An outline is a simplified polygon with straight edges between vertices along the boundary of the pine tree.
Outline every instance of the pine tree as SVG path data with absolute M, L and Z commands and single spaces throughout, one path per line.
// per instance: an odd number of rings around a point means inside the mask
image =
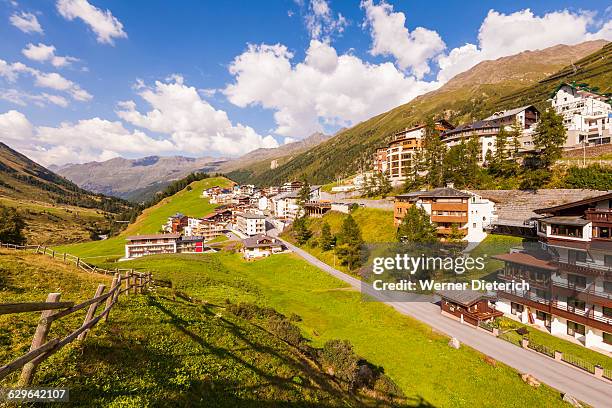
M 303 184 L 298 193 L 297 202 L 301 209 L 303 209 L 305 204 L 310 201 L 311 192 L 311 188 L 307 180 L 303 179 Z
M 383 196 L 383 197 L 390 193 L 392 191 L 392 187 L 388 177 L 386 173 L 380 172 L 378 173 L 377 174 L 377 185 L 378 183 L 377 190 L 377 195 Z
M 26 239 L 23 234 L 23 230 L 25 227 L 25 222 L 16 209 L 4 206 L 0 204 L 0 242 L 20 245 L 25 243 Z
M 357 267 L 361 264 L 361 252 L 363 241 L 360 228 L 351 215 L 349 214 L 343 222 L 341 230 L 337 240 L 336 253 L 340 259 L 342 264 L 347 266 L 351 270 Z
M 437 230 L 435 225 L 431 223 L 430 218 L 426 211 L 423 208 L 413 205 L 407 211 L 397 231 L 397 239 L 401 242 L 405 241 L 422 244 L 425 243 L 432 243 L 437 241 Z
M 328 251 L 332 249 L 335 243 L 335 238 L 331 233 L 331 229 L 328 223 L 324 222 L 322 227 L 320 241 L 320 245 L 323 251 Z
M 442 166 L 446 152 L 446 146 L 441 140 L 439 131 L 436 128 L 435 123 L 431 118 L 427 120 L 425 128 L 425 136 L 423 142 L 423 151 L 425 168 L 427 172 L 426 180 L 429 185 L 433 187 L 439 187 L 443 185 L 444 170 Z
M 299 217 L 294 220 L 292 228 L 293 235 L 299 245 L 303 245 L 311 238 L 312 234 L 308 227 L 307 222 L 307 217 Z
M 541 115 L 533 137 L 533 141 L 536 148 L 540 150 L 539 160 L 541 164 L 541 167 L 549 169 L 561 156 L 562 148 L 566 141 L 566 130 L 563 125 L 563 118 L 555 112 L 552 108 L 547 108 Z

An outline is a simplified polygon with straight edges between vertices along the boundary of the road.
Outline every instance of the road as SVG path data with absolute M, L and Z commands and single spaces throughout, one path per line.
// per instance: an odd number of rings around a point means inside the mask
M 456 338 L 462 343 L 479 351 L 523 373 L 529 373 L 539 380 L 563 393 L 567 393 L 584 402 L 594 407 L 611 407 L 612 395 L 612 385 L 605 381 L 596 378 L 578 369 L 556 361 L 532 351 L 526 350 L 474 328 L 442 315 L 437 305 L 429 302 L 398 302 L 388 301 L 384 294 L 380 293 L 358 279 L 335 269 L 301 249 L 283 240 L 288 247 L 311 264 L 321 269 L 331 275 L 347 283 L 357 290 L 363 291 L 365 286 L 366 293 L 389 305 L 402 314 L 412 317 L 430 326 L 437 331 Z

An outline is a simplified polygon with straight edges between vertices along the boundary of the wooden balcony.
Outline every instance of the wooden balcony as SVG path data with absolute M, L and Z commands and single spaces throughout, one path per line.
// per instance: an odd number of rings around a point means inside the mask
M 556 301 L 551 301 L 551 313 L 578 323 L 596 328 L 597 329 L 602 330 L 608 333 L 612 331 L 612 317 L 600 316 L 595 315 L 592 309 L 581 310 L 569 305 L 563 304 Z
M 612 210 L 596 209 L 589 209 L 585 211 L 586 219 L 593 222 L 598 223 L 608 223 L 612 225 Z
M 468 218 L 467 216 L 463 216 L 441 215 L 433 215 L 431 216 L 431 220 L 432 222 L 441 223 L 453 223 L 464 224 L 468 222 Z
M 612 278 L 612 267 L 583 263 L 577 263 L 561 262 L 557 260 L 554 260 L 550 263 L 561 271 L 586 276 L 600 276 L 608 278 Z
M 571 297 L 590 303 L 612 308 L 612 293 L 609 293 L 595 289 L 594 285 L 588 285 L 585 287 L 580 286 L 570 282 L 561 282 L 553 280 L 553 288 L 554 294 L 559 294 L 565 297 Z

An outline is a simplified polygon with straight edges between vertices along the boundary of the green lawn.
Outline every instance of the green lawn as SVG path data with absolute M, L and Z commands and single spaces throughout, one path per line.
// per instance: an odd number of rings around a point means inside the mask
M 490 259 L 495 255 L 507 253 L 514 247 L 520 247 L 525 239 L 519 237 L 503 235 L 490 234 L 475 248 L 474 248 L 470 254 L 473 258 L 482 257 L 486 257 L 486 264 L 484 272 L 478 276 L 474 276 L 474 278 L 479 278 L 487 276 L 494 279 L 495 275 L 491 275 L 504 266 L 504 262 L 496 259 Z
M 211 212 L 218 205 L 210 204 L 208 198 L 201 198 L 202 191 L 216 185 L 223 187 L 229 186 L 231 182 L 227 179 L 222 177 L 215 177 L 194 182 L 188 187 L 176 194 L 163 200 L 154 206 L 144 210 L 135 222 L 131 224 L 119 235 L 106 240 L 61 246 L 54 248 L 60 252 L 67 252 L 94 262 L 94 257 L 121 257 L 124 253 L 125 237 L 132 235 L 157 233 L 168 217 L 178 212 L 191 216 L 201 217 Z
M 450 348 L 446 337 L 432 332 L 431 328 L 414 320 L 399 314 L 389 307 L 378 302 L 364 302 L 359 293 L 348 289 L 346 284 L 309 265 L 293 254 L 279 255 L 255 262 L 244 262 L 238 254 L 219 253 L 212 255 L 186 255 L 158 256 L 126 262 L 125 266 L 152 270 L 158 278 L 172 280 L 177 288 L 199 299 L 215 304 L 223 303 L 227 298 L 233 302 L 250 301 L 273 307 L 285 314 L 297 313 L 303 320 L 298 324 L 315 346 L 333 338 L 350 339 L 358 353 L 373 363 L 384 367 L 386 373 L 395 380 L 409 397 L 437 406 L 461 407 L 484 406 L 509 407 L 527 406 L 554 407 L 562 405 L 558 393 L 547 387 L 533 389 L 523 383 L 515 371 L 499 363 L 494 367 L 484 362 L 481 354 L 466 347 L 456 350 Z
M 596 365 L 598 364 L 607 369 L 612 369 L 612 358 L 598 352 L 555 336 L 538 329 L 530 327 L 509 318 L 504 317 L 499 319 L 499 323 L 502 331 L 506 332 L 505 335 L 512 343 L 519 343 L 522 337 L 524 337 L 512 330 L 507 332 L 505 331 L 509 329 L 515 329 L 521 327 L 527 327 L 530 332 L 526 335 L 533 343 L 545 346 L 553 350 L 572 355 L 576 357 Z

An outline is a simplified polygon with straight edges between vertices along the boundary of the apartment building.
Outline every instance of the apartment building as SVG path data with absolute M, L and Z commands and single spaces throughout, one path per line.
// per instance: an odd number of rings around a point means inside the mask
M 584 144 L 591 145 L 610 143 L 612 138 L 612 97 L 600 94 L 582 84 L 568 83 L 562 83 L 552 95 L 549 101 L 557 113 L 563 116 L 564 125 L 567 131 L 567 141 L 564 147 L 573 147 Z
M 427 191 L 418 191 L 396 196 L 394 203 L 394 223 L 396 227 L 400 225 L 409 208 L 415 205 L 424 209 L 430 217 L 431 222 L 436 224 L 438 233 L 441 237 L 449 236 L 455 225 L 461 235 L 462 234 L 465 240 L 472 242 L 480 242 L 487 236 L 485 230 L 496 218 L 495 203 L 472 192 L 457 190 L 450 186 Z
M 515 281 L 523 279 L 529 282 L 531 289 L 522 291 L 498 291 L 497 309 L 525 323 L 537 325 L 560 337 L 571 337 L 587 347 L 612 352 L 612 192 L 597 197 L 537 210 L 541 217 L 537 222 L 538 246 L 531 248 L 525 248 L 495 257 L 504 261 L 505 265 L 498 275 L 500 280 Z
M 294 191 L 281 193 L 270 198 L 272 212 L 276 218 L 288 220 L 293 220 L 302 215 L 302 210 L 298 202 L 299 191 L 295 190 Z M 320 200 L 320 186 L 310 186 L 310 201 L 315 202 Z
M 387 173 L 387 146 L 376 149 L 373 158 L 373 168 L 374 172 Z
M 479 161 L 481 164 L 485 162 L 486 158 L 496 152 L 496 138 L 502 126 L 506 131 L 510 131 L 515 123 L 519 124 L 522 131 L 519 138 L 520 150 L 525 151 L 533 150 L 533 144 L 532 137 L 536 124 L 539 119 L 539 111 L 533 105 L 529 105 L 513 109 L 496 112 L 492 115 L 482 120 L 471 123 L 458 126 L 442 133 L 441 137 L 445 144 L 450 148 L 464 142 L 468 142 L 472 137 L 477 137 L 479 142 Z
M 168 234 L 160 234 L 144 235 L 130 236 L 126 238 L 127 242 L 125 246 L 125 259 L 131 259 L 148 255 L 177 253 L 177 244 L 181 236 L 177 233 L 172 233 Z
M 184 228 L 188 226 L 189 218 L 181 213 L 176 213 L 168 218 L 166 223 L 162 227 L 163 231 L 169 233 L 178 233 L 182 232 Z
M 265 216 L 256 214 L 246 213 L 237 213 L 236 216 L 236 229 L 243 234 L 248 236 L 252 236 L 261 234 L 265 234 Z

